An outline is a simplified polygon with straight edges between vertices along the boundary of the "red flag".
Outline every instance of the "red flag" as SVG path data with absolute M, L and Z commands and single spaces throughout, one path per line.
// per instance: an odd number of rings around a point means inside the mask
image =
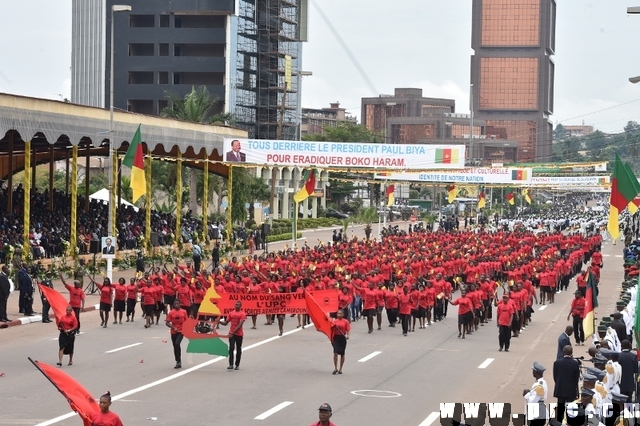
M 329 316 L 322 309 L 316 300 L 309 292 L 305 292 L 305 300 L 308 314 L 316 329 L 320 332 L 324 334 L 332 341 L 332 322 Z
M 44 363 L 38 361 L 34 361 L 28 358 L 36 367 L 58 390 L 67 400 L 72 410 L 78 413 L 83 420 L 85 426 L 92 426 L 91 415 L 101 412 L 99 405 L 86 389 L 70 376 L 59 369 Z
M 49 303 L 54 313 L 56 320 L 57 324 L 62 316 L 66 314 L 66 309 L 69 304 L 65 297 L 56 290 L 52 288 L 38 284 L 39 287 L 42 293 Z

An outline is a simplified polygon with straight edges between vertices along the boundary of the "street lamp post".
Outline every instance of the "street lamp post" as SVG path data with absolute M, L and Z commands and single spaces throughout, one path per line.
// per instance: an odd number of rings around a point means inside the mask
M 474 110 L 473 105 L 473 89 L 474 85 L 470 83 L 470 133 L 469 150 L 469 154 L 468 156 L 469 160 L 473 161 L 474 160 L 473 143 L 473 125 L 474 121 L 473 110 Z
M 112 5 L 111 9 L 110 42 L 110 74 L 109 78 L 110 98 L 109 144 L 109 160 L 110 170 L 108 175 L 109 189 L 109 196 L 108 225 L 107 230 L 108 236 L 114 237 L 116 232 L 115 227 L 115 218 L 113 214 L 114 209 L 112 203 L 117 202 L 114 196 L 114 182 L 113 171 L 115 159 L 113 153 L 115 147 L 114 128 L 114 74 L 114 12 L 132 11 L 131 5 Z M 107 276 L 112 281 L 112 274 L 113 262 L 110 255 L 107 260 Z

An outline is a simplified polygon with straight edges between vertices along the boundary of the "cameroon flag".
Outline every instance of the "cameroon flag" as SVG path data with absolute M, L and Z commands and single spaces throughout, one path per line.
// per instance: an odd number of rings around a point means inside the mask
M 458 149 L 452 148 L 444 148 L 446 149 L 437 148 L 435 154 L 435 164 L 454 164 L 458 163 L 459 159 L 459 153 Z
M 530 190 L 527 188 L 523 188 L 522 190 L 522 194 L 524 197 L 525 201 L 529 204 L 531 204 L 532 200 L 530 196 Z
M 594 314 L 594 309 L 598 307 L 598 303 L 597 298 L 595 284 L 594 275 L 589 269 L 588 274 L 585 298 L 585 305 L 583 321 L 583 327 L 585 339 L 593 335 L 595 331 L 594 326 L 595 321 Z
M 507 189 L 506 199 L 509 203 L 510 205 L 514 205 L 515 203 L 515 194 L 513 190 L 509 188 L 510 189 Z
M 608 230 L 614 240 L 620 237 L 619 224 L 619 213 L 623 211 L 638 193 L 636 188 L 637 184 L 632 181 L 636 178 L 631 177 L 627 169 L 616 154 L 613 174 L 611 178 L 610 212 L 609 213 Z
M 479 192 L 478 197 L 477 208 L 480 209 L 484 208 L 486 204 L 486 198 L 484 190 L 484 187 L 481 187 Z
M 386 189 L 386 195 L 388 199 L 387 206 L 392 206 L 394 205 L 395 197 L 395 186 L 393 185 L 389 185 Z
M 144 156 L 142 146 L 140 126 L 139 125 L 130 144 L 122 163 L 124 165 L 131 169 L 130 185 L 133 191 L 133 197 L 132 201 L 135 203 L 146 191 L 146 182 L 144 166 Z
M 294 195 L 294 202 L 299 203 L 305 200 L 312 195 L 315 190 L 315 185 L 316 181 L 315 176 L 315 172 L 312 168 L 304 171 L 303 178 L 304 184 L 300 191 Z
M 640 194 L 640 184 L 637 179 L 635 175 L 631 169 L 628 163 L 624 163 L 624 167 L 628 174 L 631 179 L 631 181 L 634 186 L 634 191 Z M 635 214 L 638 210 L 638 206 L 640 206 L 640 200 L 634 199 L 628 203 L 628 209 L 631 214 Z
M 455 199 L 457 194 L 457 189 L 455 185 L 453 184 L 451 184 L 447 186 L 448 198 L 448 202 L 452 204 Z

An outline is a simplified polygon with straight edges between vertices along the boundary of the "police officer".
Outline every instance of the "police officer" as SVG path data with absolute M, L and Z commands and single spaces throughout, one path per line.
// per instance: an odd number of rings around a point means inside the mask
M 535 381 L 530 390 L 523 390 L 523 396 L 526 404 L 539 404 L 539 413 L 537 419 L 530 419 L 527 423 L 531 426 L 544 426 L 547 422 L 547 415 L 545 403 L 547 399 L 548 391 L 547 383 L 543 377 L 543 373 L 547 369 L 538 362 L 534 362 L 532 368 L 532 373 Z
M 48 323 L 53 322 L 49 318 L 50 305 L 43 292 L 40 289 L 40 293 L 42 304 L 42 323 Z M 41 285 L 46 287 L 53 288 L 53 283 L 51 277 L 51 272 L 47 272 L 43 281 L 42 279 Z

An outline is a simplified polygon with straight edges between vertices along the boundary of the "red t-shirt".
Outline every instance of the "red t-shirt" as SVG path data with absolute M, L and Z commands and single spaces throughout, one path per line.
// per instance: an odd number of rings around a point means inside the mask
M 178 299 L 181 306 L 191 306 L 191 291 L 189 287 L 185 285 L 186 286 L 181 286 L 177 288 L 176 293 Z
M 334 330 L 335 335 L 341 336 L 342 335 L 346 335 L 351 329 L 351 327 L 349 321 L 343 318 L 344 319 L 335 319 L 332 324 L 332 326 Z
M 401 294 L 398 296 L 399 304 L 399 314 L 404 314 L 408 315 L 411 314 L 411 298 L 410 294 Z
M 123 285 L 118 283 L 113 286 L 115 295 L 114 300 L 120 301 L 124 301 L 126 298 L 126 286 Z
M 342 293 L 339 295 L 338 302 L 338 306 L 340 309 L 344 309 L 346 307 L 351 303 L 352 299 L 352 298 L 348 293 L 346 294 Z
M 172 334 L 182 333 L 182 329 L 183 325 L 187 318 L 187 314 L 185 310 L 181 309 L 174 309 L 169 312 L 165 320 L 172 324 L 171 333 Z
M 581 297 L 579 298 L 574 298 L 571 303 L 571 315 L 574 316 L 579 316 L 580 318 L 584 318 L 584 313 L 586 301 L 585 298 Z
M 233 331 L 242 321 L 246 320 L 246 316 L 245 312 L 241 311 L 236 311 L 234 310 L 227 315 L 227 320 L 230 326 L 229 333 L 233 332 Z M 234 334 L 236 336 L 244 336 L 242 325 Z
M 126 286 L 126 290 L 127 298 L 130 299 L 135 300 L 137 296 L 138 291 L 138 287 L 134 284 L 130 284 Z
M 124 426 L 117 414 L 110 411 L 106 413 L 101 412 L 95 413 L 89 416 L 93 426 Z
M 143 287 L 140 291 L 142 297 L 142 301 L 143 305 L 155 305 L 155 289 L 152 287 Z
M 98 288 L 99 286 L 100 292 L 100 303 L 112 304 L 112 295 L 113 289 L 111 285 L 106 285 L 97 283 Z
M 82 302 L 85 298 L 85 294 L 82 288 L 75 288 L 75 286 L 65 284 L 65 286 L 69 292 L 69 304 L 74 308 L 81 308 Z
M 69 315 L 65 314 L 59 319 L 58 323 L 58 327 L 63 331 L 76 329 L 78 327 L 78 323 L 77 319 L 73 313 Z
M 473 305 L 471 301 L 468 297 L 464 296 L 460 296 L 462 297 L 458 297 L 455 301 L 449 302 L 453 305 L 458 305 L 458 315 L 463 315 L 473 310 Z
M 504 326 L 511 326 L 511 317 L 515 312 L 513 305 L 509 301 L 505 304 L 504 302 L 499 303 L 496 310 L 497 314 L 497 320 L 499 325 Z
M 377 290 L 373 289 L 365 288 L 366 289 L 362 289 L 362 294 L 364 301 L 363 309 L 368 310 L 377 308 Z

